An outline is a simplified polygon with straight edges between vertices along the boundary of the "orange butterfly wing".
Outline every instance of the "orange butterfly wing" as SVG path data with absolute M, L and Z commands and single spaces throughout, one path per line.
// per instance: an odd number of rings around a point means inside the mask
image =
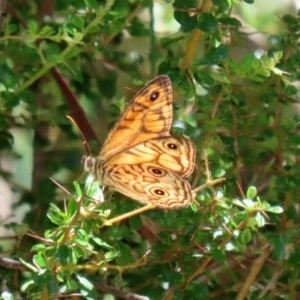
M 150 140 L 136 145 L 124 150 L 121 152 L 114 155 L 105 161 L 103 165 L 104 169 L 109 165 L 124 165 L 148 164 L 152 164 L 162 168 L 170 170 L 185 178 L 193 172 L 195 159 L 195 147 L 192 141 L 186 137 L 169 136 Z
M 162 209 L 175 209 L 179 207 L 186 207 L 193 201 L 193 194 L 189 183 L 176 173 L 166 169 L 160 168 L 155 165 L 144 163 L 143 164 L 125 165 L 112 165 L 108 164 L 103 170 L 103 181 L 104 185 L 115 187 L 117 191 L 131 198 L 146 204 L 150 203 Z
M 136 95 L 128 105 L 123 113 L 117 122 L 111 130 L 99 154 L 99 158 L 103 160 L 123 150 L 145 141 L 156 138 L 169 136 L 173 118 L 172 107 L 173 98 L 172 91 L 172 87 L 170 79 L 165 74 L 157 77 L 141 90 Z
M 153 80 L 134 97 L 110 132 L 97 158 L 85 157 L 83 163 L 85 170 L 93 174 L 96 179 L 104 185 L 113 187 L 122 194 L 144 203 L 150 203 L 158 207 L 171 209 L 188 205 L 192 202 L 193 194 L 189 183 L 184 179 L 193 172 L 195 161 L 195 147 L 192 141 L 185 137 L 175 137 L 170 134 L 172 122 L 172 86 L 168 76 L 162 75 Z

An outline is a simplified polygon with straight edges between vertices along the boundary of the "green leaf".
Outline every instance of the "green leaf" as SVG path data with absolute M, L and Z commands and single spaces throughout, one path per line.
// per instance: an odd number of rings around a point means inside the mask
M 177 135 L 181 135 L 179 136 L 185 135 L 183 134 L 189 135 L 189 130 L 191 133 L 191 127 L 193 132 L 193 127 L 191 126 L 187 123 L 186 122 L 177 120 L 172 125 L 172 132 L 176 134 Z
M 228 18 L 218 18 L 218 22 L 222 24 L 227 25 L 234 27 L 241 27 L 242 25 L 242 24 L 238 19 L 230 17 L 226 17 Z
M 197 23 L 197 28 L 198 28 L 205 32 L 211 32 L 215 31 L 218 27 L 218 21 L 212 14 L 208 13 L 201 13 L 198 18 Z
M 72 263 L 76 264 L 78 260 L 78 258 L 80 258 L 86 255 L 86 249 L 80 246 L 76 245 L 77 246 L 74 246 L 72 250 L 73 250 L 72 253 Z
M 72 198 L 68 200 L 67 207 L 67 213 L 68 221 L 71 222 L 75 215 L 76 217 L 78 210 L 79 209 L 78 204 L 75 199 Z
M 85 32 L 88 33 L 95 33 L 99 31 L 100 30 L 100 26 L 98 25 L 92 25 L 94 26 L 90 26 L 86 27 L 86 28 Z
M 58 214 L 62 212 L 61 211 L 57 206 L 52 203 L 50 203 L 50 207 L 51 211 Z
M 85 24 L 85 20 L 81 17 L 77 15 L 71 15 L 68 21 L 74 25 L 79 29 L 82 29 L 83 28 Z
M 221 44 L 220 46 L 209 51 L 200 59 L 193 64 L 198 65 L 212 65 L 220 63 L 224 60 L 229 56 L 229 47 L 225 45 Z
M 300 144 L 300 136 L 296 135 L 290 135 L 288 138 L 289 143 L 293 144 L 291 145 L 295 145 L 299 146 Z
M 65 245 L 59 245 L 56 250 L 55 257 L 58 260 L 62 266 L 67 265 L 69 263 L 70 253 L 69 248 Z
M 51 281 L 53 277 L 50 270 L 40 269 L 37 274 L 36 272 L 33 277 L 34 283 L 41 288 L 47 285 Z
M 195 213 L 198 211 L 198 207 L 193 201 L 190 206 L 191 210 Z
M 48 283 L 47 288 L 49 294 L 53 295 L 58 293 L 59 291 L 59 287 L 56 276 L 52 276 Z
M 12 34 L 18 31 L 19 30 L 19 26 L 16 24 L 9 24 L 8 29 L 9 34 Z
M 258 227 L 263 227 L 265 225 L 265 221 L 264 216 L 260 213 L 259 212 L 255 214 L 254 217 L 257 223 Z
M 130 227 L 135 230 L 139 230 L 141 228 L 143 223 L 142 224 L 142 220 L 139 215 L 135 215 L 137 216 L 134 216 L 129 219 Z
M 104 197 L 102 189 L 99 186 L 99 184 L 92 175 L 88 175 L 85 182 L 85 192 L 87 196 L 91 198 L 100 202 L 104 202 Z
M 269 42 L 273 45 L 271 46 L 276 46 L 280 44 L 281 42 L 281 37 L 278 35 L 270 35 L 269 38 Z
M 277 214 L 284 212 L 283 211 L 282 207 L 278 206 L 272 206 L 267 209 L 265 210 L 268 212 L 274 213 Z
M 112 247 L 104 241 L 101 239 L 97 237 L 93 237 L 93 241 L 97 244 L 104 248 L 108 249 L 112 249 Z
M 161 275 L 164 281 L 171 282 L 169 283 L 176 285 L 174 284 L 179 284 L 182 280 L 182 274 L 179 274 L 181 273 L 174 271 L 176 270 L 171 270 L 165 269 L 162 273 Z
M 294 96 L 297 95 L 298 91 L 297 87 L 291 84 L 292 85 L 287 85 L 285 89 L 285 93 L 290 96 Z
M 14 295 L 7 291 L 3 292 L 1 294 L 2 299 L 5 300 L 15 300 L 15 299 Z
M 293 268 L 294 267 L 298 265 L 299 267 L 300 261 L 300 254 L 298 249 L 295 249 L 295 252 L 291 253 L 291 254 L 288 261 L 288 265 Z
M 285 244 L 284 237 L 282 234 L 278 234 L 277 232 L 270 235 L 268 235 L 268 239 L 273 246 L 275 255 L 277 259 L 281 260 L 282 261 L 287 259 L 285 259 L 286 253 L 286 247 L 287 245 Z
M 247 244 L 251 241 L 252 237 L 252 234 L 250 229 L 248 228 L 247 228 L 243 230 L 242 231 L 240 235 L 240 239 L 243 244 Z
M 214 5 L 219 7 L 223 9 L 224 10 L 226 10 L 230 8 L 232 4 L 232 0 L 212 0 L 212 2 Z
M 25 281 L 21 286 L 20 290 L 23 292 L 27 291 L 28 290 L 32 287 L 34 286 L 34 281 L 32 279 L 28 279 L 30 280 Z
M 4 131 L 8 129 L 8 122 L 6 118 L 2 115 L 0 113 L 0 131 Z
M 122 18 L 128 16 L 130 9 L 128 3 L 124 1 L 115 1 L 109 13 L 111 15 L 115 18 Z
M 41 255 L 34 255 L 33 258 L 33 262 L 34 260 L 35 264 L 42 268 L 46 266 L 46 263 L 44 257 Z
M 247 189 L 246 196 L 248 199 L 253 199 L 255 198 L 257 194 L 257 190 L 255 186 L 251 186 Z
M 82 276 L 78 274 L 76 276 L 80 285 L 80 291 L 83 297 L 88 300 L 93 300 L 98 298 L 98 294 L 95 288 L 91 282 L 85 277 Z
M 217 248 L 215 249 L 214 249 L 213 253 L 213 257 L 215 261 L 220 262 L 224 262 L 226 259 L 226 255 L 225 255 L 223 250 Z
M 198 73 L 194 73 L 194 77 L 196 81 L 196 82 L 205 87 L 209 87 L 214 85 L 215 83 L 215 82 L 212 77 L 208 72 L 196 72 Z
M 29 269 L 33 271 L 33 272 L 37 272 L 39 270 L 37 268 L 29 263 L 28 263 L 21 258 L 18 259 L 23 263 L 21 264 L 23 264 Z
M 16 82 L 16 77 L 13 73 L 10 67 L 6 64 L 0 64 L 0 72 L 1 76 L 0 78 L 1 82 L 6 88 L 10 88 L 15 86 Z M 2 98 L 1 96 L 0 100 Z
M 290 29 L 295 30 L 299 30 L 299 22 L 298 17 L 288 14 L 286 15 L 284 15 L 282 19 L 290 28 Z
M 189 32 L 196 28 L 197 22 L 197 16 L 191 16 L 187 13 L 185 12 L 175 11 L 174 14 L 174 18 L 181 26 L 181 30 L 184 32 Z
M 144 22 L 138 18 L 136 16 L 127 27 L 127 29 L 130 35 L 134 37 L 141 37 L 149 34 L 150 33 L 149 29 L 145 26 Z
M 263 224 L 264 220 L 259 219 L 263 216 L 260 213 L 259 216 L 260 217 L 257 221 L 256 219 L 257 215 L 255 217 L 251 217 L 247 219 L 245 219 L 247 222 L 247 226 L 251 228 L 256 228 L 258 226 L 258 222 L 259 220 L 259 224 Z M 262 228 L 263 225 L 261 225 Z
M 51 221 L 52 222 L 57 225 L 63 225 L 65 224 L 65 220 L 64 219 L 66 215 L 59 210 L 59 208 L 52 203 L 50 203 L 50 209 L 48 213 L 47 212 L 47 216 Z
M 35 252 L 44 251 L 46 248 L 45 244 L 38 244 L 34 245 L 31 249 L 31 252 Z
M 108 109 L 109 115 L 112 117 L 119 117 L 120 115 L 120 106 L 119 106 L 115 104 L 111 104 Z
M 169 36 L 161 39 L 161 45 L 163 49 L 167 48 L 172 45 L 175 44 L 176 44 L 180 41 L 183 41 L 184 40 L 184 36 L 176 36 L 172 35 L 174 36 Z M 165 74 L 167 72 L 162 72 L 160 71 L 157 73 L 161 74 Z
M 185 1 L 179 0 L 175 0 L 173 4 L 174 8 L 183 8 L 181 9 L 188 8 L 193 8 L 197 6 L 197 1 L 195 0 L 183 0 Z
M 181 298 L 180 295 L 175 294 L 176 298 L 177 299 L 189 299 L 206 300 L 210 298 L 210 291 L 207 285 L 207 284 L 199 282 L 191 282 L 184 290 L 184 294 Z M 178 296 L 180 297 L 177 298 L 177 295 Z
M 274 134 L 273 130 L 266 129 L 266 130 L 261 131 L 255 138 L 256 140 L 260 142 L 264 142 L 269 140 L 273 138 Z
M 74 29 L 73 28 L 74 41 L 70 42 L 69 40 L 70 44 L 77 43 L 81 42 L 83 38 L 83 34 L 80 32 L 78 32 Z
M 77 197 L 80 198 L 82 198 L 82 193 L 80 185 L 77 181 L 74 181 L 73 184 L 75 188 Z
M 80 69 L 76 69 L 73 67 L 71 67 L 69 63 L 65 63 L 66 66 L 71 70 L 72 74 L 71 76 L 73 80 L 78 82 L 83 83 L 84 79 L 83 78 L 82 70 Z
M 45 57 L 50 61 L 57 61 L 57 60 L 61 61 L 60 55 L 61 51 L 60 47 L 59 46 L 54 44 L 55 45 L 49 45 L 45 51 Z
M 55 29 L 52 27 L 48 26 L 44 26 L 38 33 L 39 36 L 49 36 L 54 34 L 55 33 Z
M 117 256 L 118 258 L 119 252 L 120 251 L 116 251 L 117 250 L 113 251 L 110 251 L 105 253 L 105 259 L 106 261 L 110 261 L 116 258 Z
M 268 204 L 266 201 L 261 201 L 258 195 L 257 197 L 257 203 L 256 203 L 258 207 L 263 209 L 264 210 L 268 210 L 266 209 L 270 208 L 269 202 Z
M 85 3 L 87 7 L 90 7 L 96 10 L 100 9 L 99 8 L 99 5 L 97 1 L 98 0 L 84 0 L 84 4 Z
M 233 199 L 233 203 L 241 207 L 245 207 L 245 204 L 241 201 L 239 199 L 235 199 L 234 201 Z
M 271 76 L 271 72 L 268 70 L 258 70 L 258 74 L 264 77 L 270 77 Z
M 36 21 L 34 20 L 29 20 L 27 23 L 28 28 L 29 30 L 32 34 L 36 34 L 38 29 L 38 25 Z
M 243 199 L 242 201 L 245 206 L 245 207 L 249 208 L 253 208 L 255 205 L 253 201 L 249 199 Z
M 82 51 L 82 49 L 81 48 L 77 48 L 75 47 L 73 48 L 65 54 L 64 58 L 67 59 L 69 59 L 75 56 L 78 56 Z

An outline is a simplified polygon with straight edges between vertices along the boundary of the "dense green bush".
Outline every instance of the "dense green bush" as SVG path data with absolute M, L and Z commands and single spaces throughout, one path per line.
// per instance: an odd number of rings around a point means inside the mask
M 299 121 L 297 81 L 299 77 L 299 45 L 300 19 L 297 13 L 280 14 L 275 29 L 263 35 L 263 42 L 255 37 L 247 23 L 247 9 L 259 4 L 253 1 L 203 0 L 201 4 L 193 0 L 156 2 L 149 0 L 133 0 L 11 1 L 5 11 L 5 0 L 0 0 L 0 9 L 3 13 L 0 37 L 0 108 L 1 192 L 4 204 L 16 196 L 19 200 L 13 204 L 13 214 L 21 209 L 27 213 L 16 223 L 2 210 L 2 224 L 15 232 L 3 236 L 1 267 L 2 299 L 297 299 L 299 278 L 298 263 L 300 255 L 298 248 L 299 225 L 298 206 L 300 182 L 298 125 Z M 76 122 L 93 153 L 97 154 L 110 128 L 120 115 L 128 100 L 145 84 L 159 74 L 167 74 L 172 81 L 174 92 L 174 109 L 173 132 L 187 135 L 193 139 L 197 149 L 196 168 L 189 181 L 194 189 L 213 179 L 226 178 L 224 182 L 208 185 L 196 195 L 197 206 L 169 211 L 154 209 L 110 225 L 107 220 L 139 208 L 140 204 L 108 189 L 103 194 L 97 184 L 83 178 L 80 160 L 85 151 L 79 132 L 66 116 L 70 115 Z M 254 25 L 264 33 L 270 23 L 266 16 L 265 21 Z

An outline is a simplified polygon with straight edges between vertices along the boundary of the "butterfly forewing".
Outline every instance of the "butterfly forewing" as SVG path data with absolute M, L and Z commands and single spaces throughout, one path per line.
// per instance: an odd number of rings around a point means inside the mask
M 172 122 L 172 103 L 173 99 L 172 90 L 172 86 L 170 80 L 167 76 L 163 75 L 157 77 L 140 91 L 136 95 L 126 108 L 125 110 L 117 122 L 111 130 L 99 154 L 100 159 L 105 159 L 127 148 L 145 141 L 159 137 L 169 136 Z

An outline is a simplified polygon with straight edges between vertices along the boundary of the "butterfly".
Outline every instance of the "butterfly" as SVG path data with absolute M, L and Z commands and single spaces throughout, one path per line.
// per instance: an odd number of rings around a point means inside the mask
M 172 104 L 173 100 L 172 84 L 168 76 L 162 75 L 155 78 L 138 92 L 128 105 L 111 130 L 100 151 L 98 157 L 84 156 L 82 162 L 85 171 L 90 173 L 98 181 L 103 185 L 111 187 L 130 198 L 151 206 L 166 209 L 174 209 L 180 207 L 187 207 L 193 200 L 193 192 L 186 178 L 193 172 L 195 164 L 195 145 L 187 136 L 176 136 L 170 133 L 173 116 Z

